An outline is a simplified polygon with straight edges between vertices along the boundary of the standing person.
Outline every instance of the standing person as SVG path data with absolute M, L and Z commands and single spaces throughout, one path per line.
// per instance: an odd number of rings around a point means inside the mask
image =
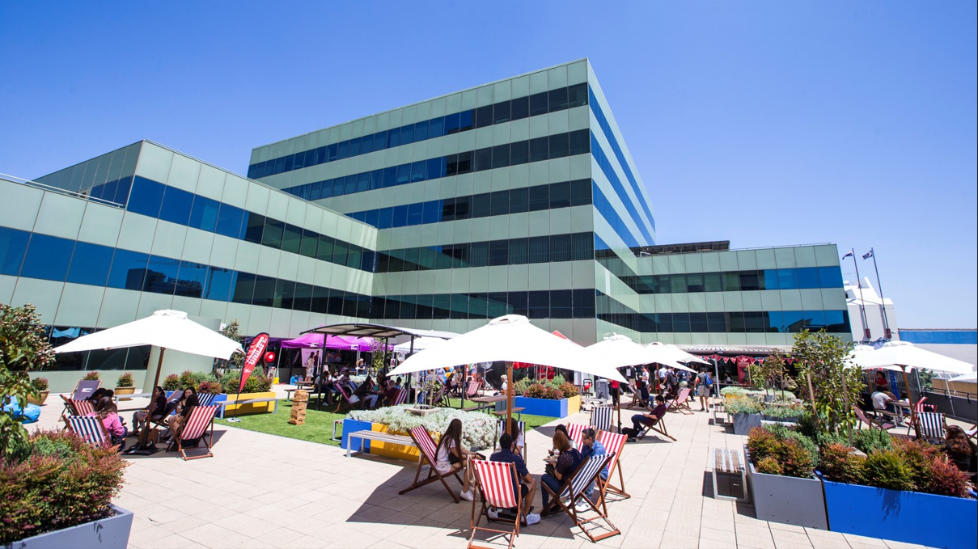
M 668 373 L 668 369 L 665 365 L 661 365 L 657 373 L 658 378 L 659 388 L 658 393 L 661 394 L 665 391 L 666 381 Z
M 307 358 L 304 365 L 304 381 L 311 381 L 316 363 L 315 358 L 316 353 L 312 352 Z
M 547 486 L 555 494 L 559 497 L 562 484 L 567 476 L 572 475 L 577 469 L 583 459 L 580 452 L 572 447 L 571 443 L 567 436 L 561 431 L 556 431 L 553 437 L 553 445 L 560 453 L 552 467 L 548 467 L 548 472 L 541 476 L 541 482 Z M 542 494 L 543 510 L 542 514 L 548 514 L 549 492 L 543 489 Z
M 118 415 L 118 410 L 112 399 L 108 397 L 104 397 L 99 400 L 93 413 L 86 417 L 96 417 L 101 420 L 111 439 L 111 443 L 119 446 L 120 451 L 125 448 L 125 439 L 128 434 L 128 430 L 122 423 Z
M 677 395 L 679 386 L 679 381 L 677 377 L 676 372 L 672 369 L 668 369 L 666 377 L 666 389 L 665 393 L 668 397 L 673 398 Z
M 582 433 L 582 445 L 581 452 L 582 458 L 588 458 L 593 457 L 595 458 L 607 456 L 607 451 L 601 442 L 596 440 L 596 431 L 592 428 L 587 428 Z M 595 483 L 591 483 L 585 491 L 585 496 L 593 502 L 595 501 L 592 497 Z M 603 482 L 608 480 L 609 473 L 607 464 L 599 474 Z M 585 503 L 583 506 L 578 506 L 578 511 L 582 512 L 586 511 L 588 507 Z
M 438 474 L 443 476 L 452 472 L 460 472 L 464 470 L 462 490 L 459 497 L 468 501 L 473 501 L 474 495 L 470 487 L 471 481 L 470 476 L 472 471 L 467 467 L 469 459 L 477 455 L 464 449 L 461 444 L 462 426 L 461 420 L 456 418 L 452 420 L 440 440 L 436 450 L 436 461 L 434 467 Z
M 504 433 L 499 439 L 500 451 L 492 454 L 489 460 L 496 462 L 512 463 L 515 465 L 517 477 L 514 481 L 518 483 L 517 489 L 522 493 L 522 513 L 526 519 L 527 525 L 533 525 L 540 521 L 540 514 L 530 513 L 531 505 L 535 495 L 537 484 L 533 476 L 529 473 L 520 453 L 512 450 L 514 440 L 510 434 Z M 488 509 L 490 519 L 498 519 L 498 510 Z
M 612 399 L 612 403 L 616 408 L 619 404 L 620 392 L 619 382 L 616 380 L 611 380 L 609 384 L 609 393 Z
M 700 372 L 695 379 L 694 386 L 701 405 L 701 411 L 706 411 L 708 406 L 707 406 L 713 382 L 706 368 L 701 368 Z

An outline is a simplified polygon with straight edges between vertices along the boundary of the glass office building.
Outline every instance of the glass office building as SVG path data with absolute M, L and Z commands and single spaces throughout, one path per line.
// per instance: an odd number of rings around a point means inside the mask
M 113 326 L 171 307 L 198 317 L 241 322 L 242 333 L 290 337 L 319 324 L 356 320 L 465 333 L 504 313 L 521 314 L 586 346 L 613 331 L 641 340 L 686 343 L 784 345 L 803 327 L 825 327 L 844 336 L 850 331 L 836 245 L 731 251 L 725 243 L 658 247 L 652 203 L 589 63 L 581 60 L 429 100 L 254 149 L 245 178 L 146 140 L 29 182 L 0 180 L 0 195 L 10 211 L 0 220 L 0 300 L 10 304 L 35 303 L 55 336 Z

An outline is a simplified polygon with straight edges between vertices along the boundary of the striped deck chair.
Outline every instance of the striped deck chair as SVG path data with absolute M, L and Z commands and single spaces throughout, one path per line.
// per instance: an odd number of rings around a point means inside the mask
M 542 513 L 548 514 L 559 509 L 565 512 L 593 543 L 609 537 L 620 534 L 619 530 L 614 526 L 608 518 L 606 502 L 600 497 L 597 504 L 589 500 L 584 494 L 587 488 L 598 479 L 600 471 L 615 457 L 611 454 L 603 456 L 593 456 L 585 459 L 574 474 L 568 477 L 558 491 L 559 497 L 546 484 L 541 483 L 542 488 L 550 494 L 551 500 Z M 576 506 L 582 502 L 589 508 L 584 511 L 578 511 Z M 585 518 L 580 514 L 594 512 L 597 516 L 590 518 Z M 595 536 L 594 531 L 599 527 L 608 531 Z M 586 525 L 595 525 L 590 531 Z
M 108 448 L 113 446 L 110 435 L 106 430 L 101 420 L 96 417 L 66 416 L 67 428 L 72 432 L 91 444 Z
M 398 392 L 396 396 L 392 405 L 395 406 L 403 404 L 407 402 L 409 390 L 405 388 L 401 388 Z
M 612 426 L 613 406 L 608 405 L 604 406 L 595 406 L 591 412 L 590 426 L 597 430 L 604 431 L 608 431 L 612 430 Z
M 421 454 L 415 478 L 411 486 L 399 492 L 400 496 L 404 494 L 433 482 L 440 481 L 456 503 L 460 503 L 459 497 L 449 486 L 445 478 L 453 475 L 461 485 L 462 481 L 458 475 L 458 471 L 452 471 L 444 475 L 439 474 L 435 469 L 437 445 L 424 427 L 420 426 L 410 430 L 409 434 L 419 449 Z M 428 465 L 428 476 L 421 480 L 421 473 L 426 464 Z
M 476 514 L 476 500 L 473 499 L 470 527 L 471 533 L 467 547 L 471 549 L 491 549 L 487 547 L 474 544 L 476 532 L 481 531 L 510 536 L 508 549 L 512 549 L 515 539 L 519 534 L 519 530 L 522 519 L 522 494 L 518 484 L 515 464 L 480 460 L 474 460 L 472 464 L 480 494 L 481 509 Z M 488 516 L 488 507 L 494 507 L 498 509 L 506 509 L 515 508 L 519 510 L 519 518 L 511 521 L 501 518 L 493 519 Z M 478 526 L 484 516 L 487 523 L 495 521 L 513 524 L 512 529 L 502 530 Z
M 856 406 L 852 406 L 852 409 L 859 422 L 858 428 L 861 428 L 864 423 L 869 429 L 878 428 L 883 430 L 887 430 L 894 427 L 895 424 L 886 422 L 882 419 L 873 420 L 867 416 L 863 410 Z
M 946 423 L 945 414 L 936 412 L 918 412 L 917 416 L 920 427 L 920 436 L 925 439 L 934 442 L 940 442 L 945 440 Z
M 192 409 L 184 427 L 176 441 L 177 449 L 185 461 L 195 459 L 209 457 L 213 457 L 211 446 L 213 442 L 213 421 L 217 408 L 216 404 L 208 406 L 196 406 Z M 187 456 L 183 443 L 187 442 L 196 440 L 203 442 L 207 451 L 206 454 L 192 457 Z M 208 441 L 204 436 L 209 425 L 211 427 L 210 440 Z
M 500 439 L 505 430 L 505 418 L 498 420 L 497 426 L 496 437 L 493 448 L 497 448 Z M 518 421 L 519 431 L 524 435 L 524 444 L 521 457 L 523 458 L 524 462 L 527 460 L 527 448 L 525 443 L 526 433 L 526 421 Z
M 353 396 L 348 395 L 342 384 L 337 383 L 334 384 L 342 398 L 338 399 L 336 408 L 334 409 L 333 413 L 341 413 L 341 409 L 345 409 L 344 412 L 359 408 L 362 403 L 358 396 L 352 395 Z
M 688 398 L 691 391 L 688 387 L 680 390 L 675 399 L 667 401 L 667 411 L 673 412 L 679 412 L 688 415 L 694 414 L 690 407 Z
M 608 463 L 608 480 L 600 482 L 601 488 L 601 497 L 603 501 L 607 492 L 610 491 L 626 499 L 631 497 L 624 489 L 623 471 L 619 465 L 621 455 L 628 437 L 623 434 L 619 434 L 603 431 L 597 434 L 597 440 L 604 446 L 606 453 L 613 457 Z M 613 476 L 617 470 L 619 478 L 619 482 L 617 487 L 612 482 Z
M 198 403 L 199 401 L 199 406 L 211 406 L 216 396 L 216 395 L 209 393 L 197 393 Z
M 629 381 L 628 386 L 629 390 L 632 396 L 630 403 L 626 407 L 630 409 L 635 408 L 646 408 L 647 404 L 642 398 L 641 392 L 638 387 L 637 383 L 633 381 Z
M 94 413 L 94 405 L 92 402 L 85 400 L 75 400 L 63 395 L 62 396 L 65 405 L 61 419 L 66 425 L 66 430 L 68 427 L 67 418 L 71 416 L 78 416 L 80 417 L 87 416 Z
M 578 449 L 582 448 L 583 442 L 583 431 L 590 426 L 587 425 L 574 423 L 570 423 L 566 425 L 568 433 L 568 437 L 575 446 Z
M 478 395 L 481 389 L 481 382 L 473 380 L 469 382 L 466 392 L 466 398 L 470 398 L 474 397 Z

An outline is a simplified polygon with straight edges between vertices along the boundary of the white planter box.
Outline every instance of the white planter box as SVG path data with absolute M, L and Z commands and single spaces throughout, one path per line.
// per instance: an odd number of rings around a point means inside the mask
M 16 549 L 42 549 L 61 548 L 84 549 L 127 549 L 133 517 L 132 513 L 113 505 L 112 509 L 115 514 L 106 518 L 55 531 L 44 533 L 11 543 L 9 547 Z

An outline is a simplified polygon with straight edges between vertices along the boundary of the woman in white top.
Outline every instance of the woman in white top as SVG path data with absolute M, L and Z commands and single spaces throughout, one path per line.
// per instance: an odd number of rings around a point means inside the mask
M 467 459 L 474 454 L 462 448 L 461 442 L 462 424 L 461 420 L 456 418 L 451 421 L 445 432 L 441 437 L 436 452 L 436 462 L 433 467 L 439 474 L 443 476 L 453 472 L 457 473 L 464 469 L 463 486 L 460 496 L 468 501 L 473 501 L 473 492 L 470 487 L 470 474 L 467 465 Z

